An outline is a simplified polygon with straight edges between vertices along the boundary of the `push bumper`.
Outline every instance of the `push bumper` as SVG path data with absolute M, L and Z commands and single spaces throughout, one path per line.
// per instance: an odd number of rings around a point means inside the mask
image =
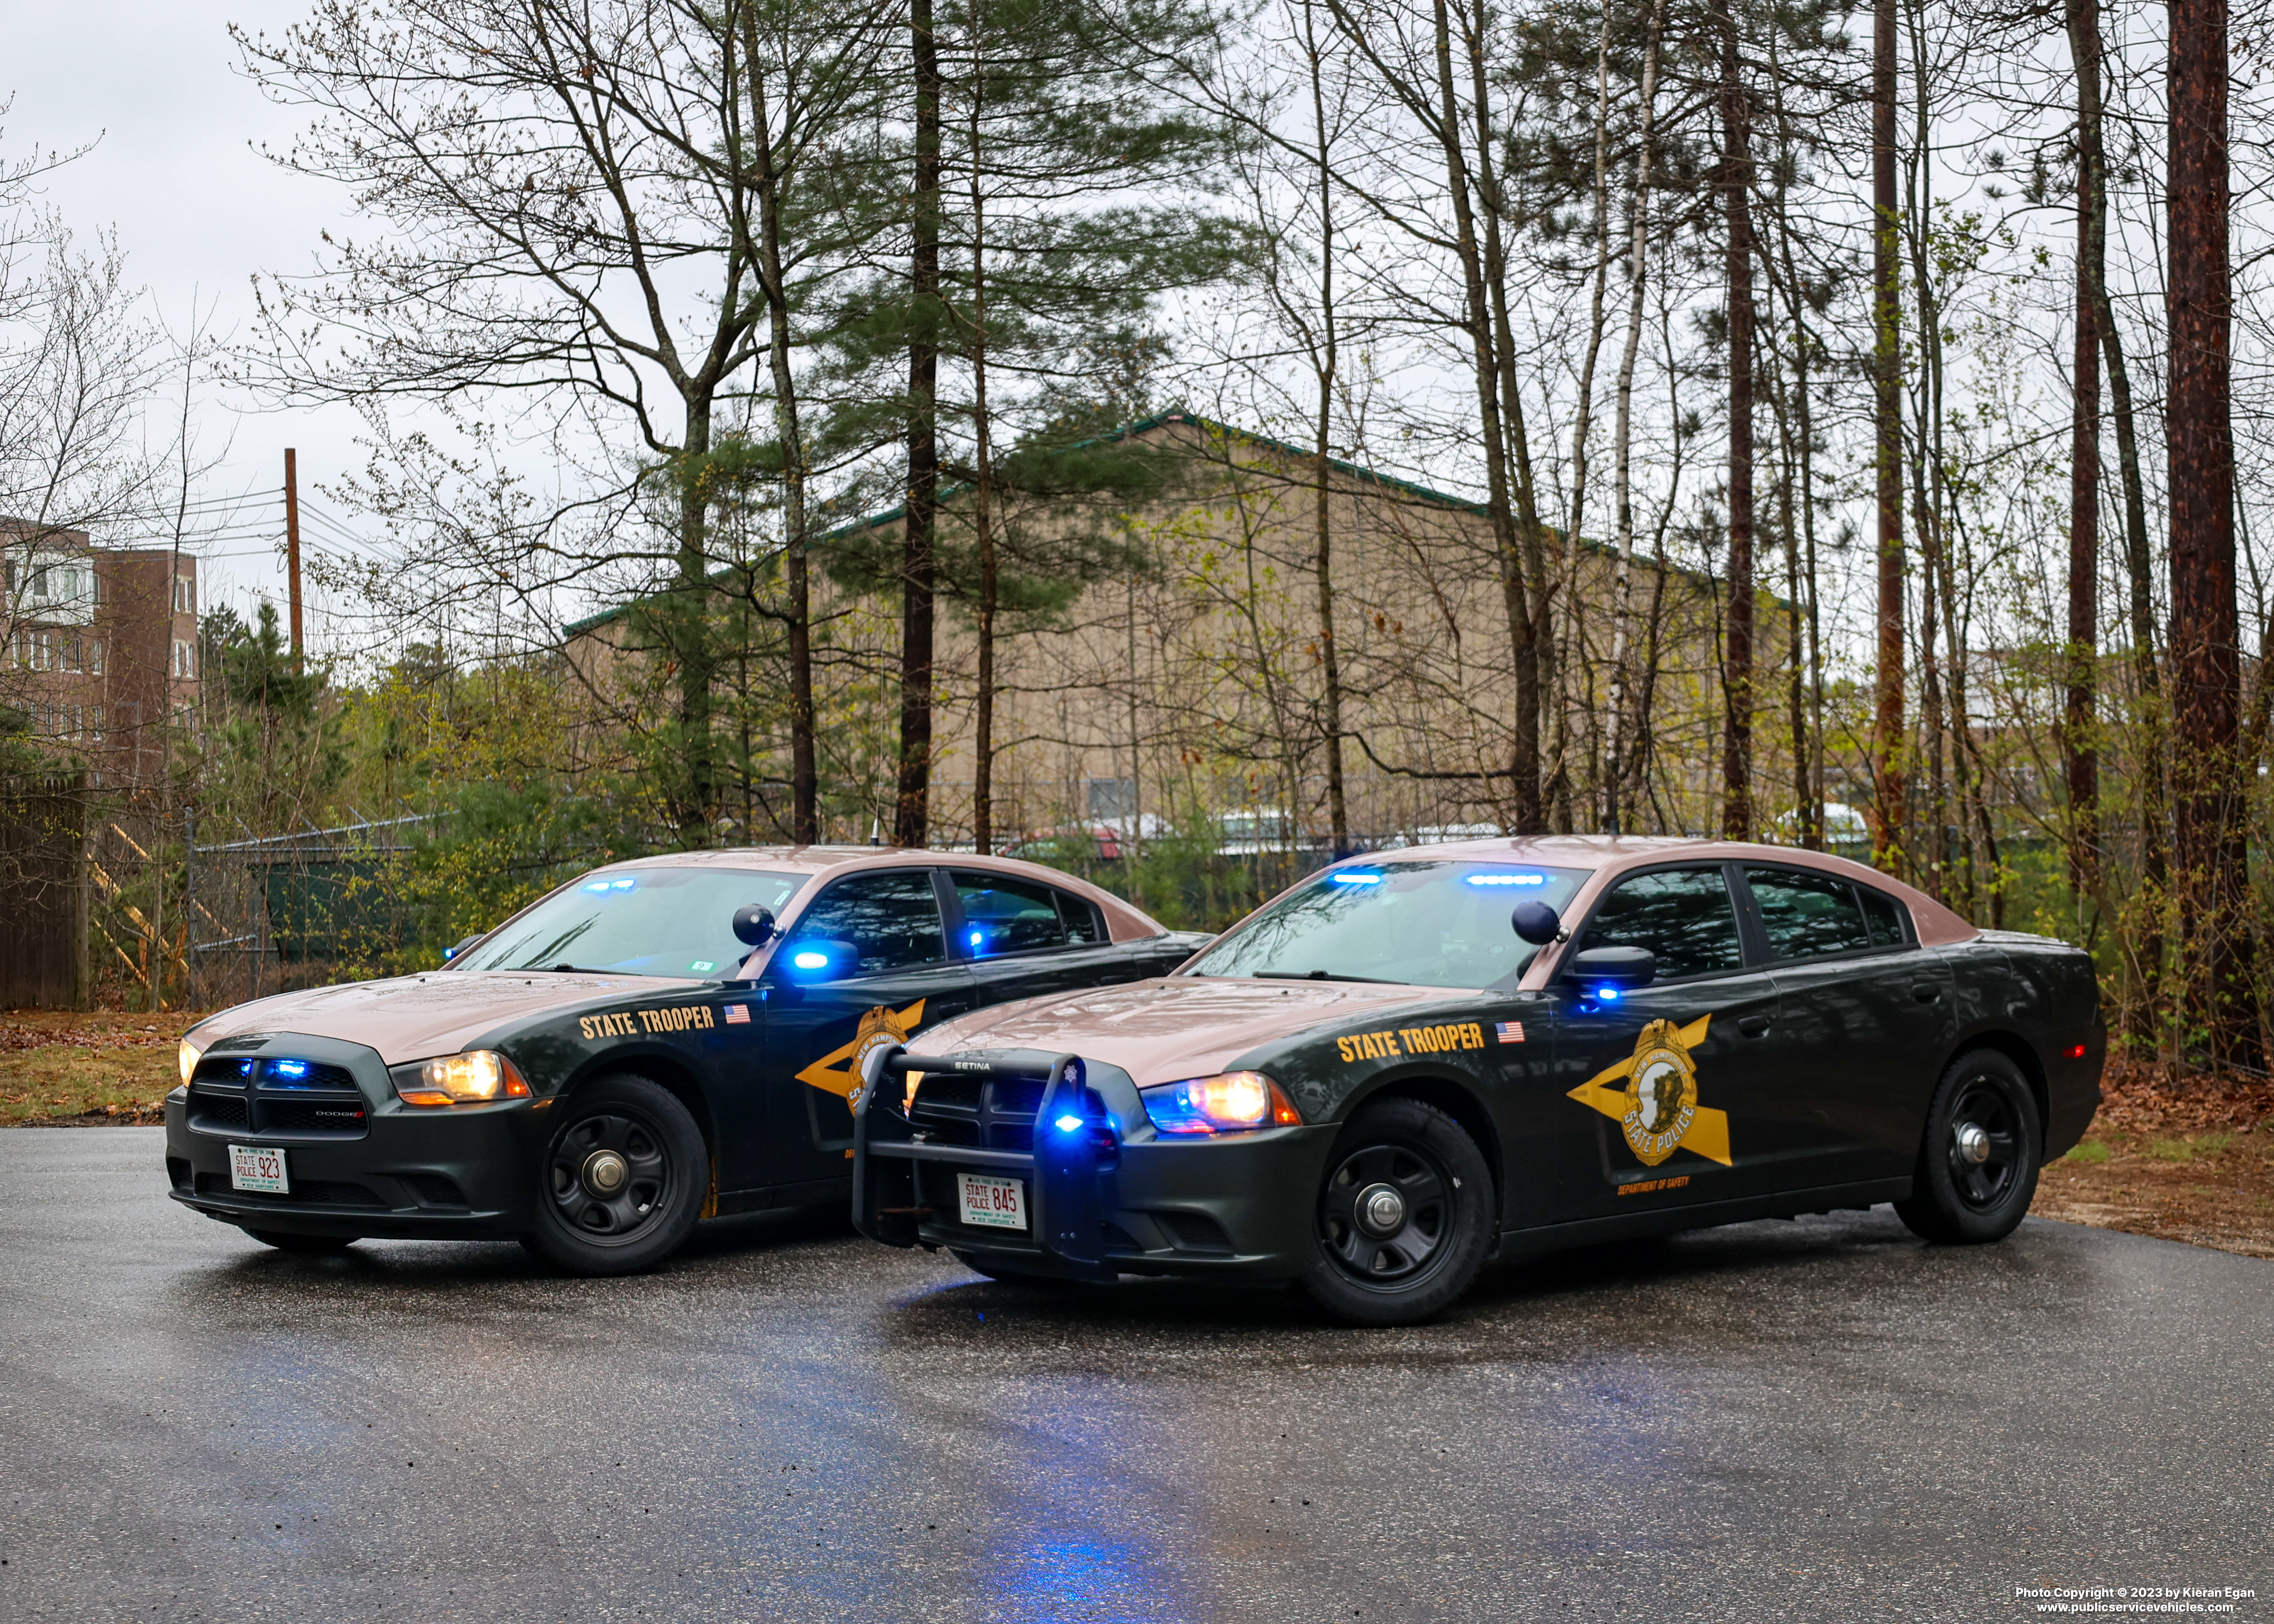
M 1100 1281 L 1127 1274 L 1254 1280 L 1291 1279 L 1306 1267 L 1316 1194 L 1333 1127 L 1280 1127 L 1212 1138 L 1170 1139 L 1155 1133 L 1132 1084 L 1073 1055 L 937 1058 L 881 1047 L 868 1056 L 855 1101 L 854 1222 L 862 1233 L 885 1244 L 952 1249 L 1015 1272 Z M 946 1142 L 907 1112 L 905 1080 L 911 1071 L 1042 1086 L 1030 1151 Z M 957 1176 L 964 1172 L 1019 1179 L 1025 1186 L 1028 1228 L 1022 1231 L 964 1224 Z
M 185 1101 L 177 1090 L 166 1107 L 166 1162 L 172 1199 L 217 1221 L 249 1228 L 305 1235 L 380 1238 L 500 1239 L 515 1237 L 531 1229 L 543 1113 L 528 1101 L 424 1112 L 398 1105 L 372 1110 L 365 1137 L 349 1139 L 191 1126 Z M 284 1150 L 291 1193 L 271 1196 L 232 1190 L 229 1145 L 252 1144 Z

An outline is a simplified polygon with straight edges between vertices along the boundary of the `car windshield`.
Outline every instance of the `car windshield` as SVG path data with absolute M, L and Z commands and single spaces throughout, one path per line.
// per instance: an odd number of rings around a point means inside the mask
M 460 957 L 453 968 L 481 970 L 546 970 L 566 968 L 644 975 L 723 979 L 733 974 L 752 950 L 735 937 L 731 921 L 737 908 L 757 904 L 779 913 L 805 882 L 803 875 L 719 868 L 705 866 L 606 870 L 587 876 L 532 906 L 496 934 Z
M 1515 935 L 1510 918 L 1517 903 L 1532 899 L 1561 912 L 1587 876 L 1584 870 L 1509 863 L 1403 860 L 1329 870 L 1255 914 L 1196 962 L 1186 974 L 1209 976 L 1367 981 L 1450 988 L 1486 989 L 1519 975 L 1539 949 Z

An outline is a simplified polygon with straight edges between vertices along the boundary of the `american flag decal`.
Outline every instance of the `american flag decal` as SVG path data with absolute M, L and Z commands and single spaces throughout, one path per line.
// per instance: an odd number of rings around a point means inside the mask
M 1517 1021 L 1502 1021 L 1495 1024 L 1498 1042 L 1504 1044 L 1521 1043 L 1525 1041 L 1525 1033 L 1521 1023 Z
M 727 1004 L 723 1006 L 724 1019 L 726 1024 L 749 1024 L 748 1006 L 741 1004 Z

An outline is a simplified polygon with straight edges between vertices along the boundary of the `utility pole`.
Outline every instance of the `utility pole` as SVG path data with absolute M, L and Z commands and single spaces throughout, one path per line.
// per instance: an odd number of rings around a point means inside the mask
M 286 447 L 284 454 L 285 500 L 288 560 L 290 646 L 295 673 L 300 673 L 303 658 L 303 617 L 299 520 L 297 488 L 297 460 L 295 448 Z

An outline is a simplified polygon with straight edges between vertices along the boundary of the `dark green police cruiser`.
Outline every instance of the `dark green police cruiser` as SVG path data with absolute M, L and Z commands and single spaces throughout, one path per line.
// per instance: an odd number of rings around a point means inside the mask
M 914 851 L 812 847 L 711 851 L 622 862 L 580 876 L 460 949 L 442 971 L 279 995 L 227 1010 L 192 1028 L 181 1045 L 182 1085 L 167 1098 L 167 1169 L 174 1199 L 285 1251 L 336 1250 L 359 1238 L 516 1238 L 566 1269 L 603 1274 L 647 1267 L 675 1249 L 701 1217 L 847 1199 L 853 1127 L 847 1103 L 865 1049 L 895 1044 L 943 1020 L 1013 998 L 1098 988 L 1164 974 L 1207 940 L 1171 932 L 1105 891 L 1031 862 Z
M 2077 1143 L 2097 1106 L 2105 1036 L 2090 959 L 2052 939 L 1977 929 L 1923 894 L 1854 862 L 1809 852 L 1736 843 L 1558 837 L 1403 849 L 1330 866 L 1257 911 L 1175 974 L 1136 985 L 1039 998 L 978 1012 L 867 1055 L 855 1101 L 855 1223 L 874 1240 L 942 1248 L 995 1277 L 1106 1279 L 1127 1273 L 1299 1283 L 1329 1310 L 1357 1323 L 1407 1323 L 1459 1297 L 1489 1257 L 1890 1201 L 1910 1229 L 1936 1242 L 1994 1242 L 2019 1224 L 2044 1162 Z

